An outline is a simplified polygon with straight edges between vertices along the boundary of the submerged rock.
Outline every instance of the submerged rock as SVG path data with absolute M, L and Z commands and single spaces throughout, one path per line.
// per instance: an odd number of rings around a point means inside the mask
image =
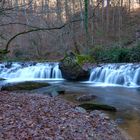
M 55 97 L 59 95 L 59 93 L 55 90 L 53 90 L 49 93 L 47 94 L 51 97 Z
M 95 95 L 90 94 L 88 95 L 83 95 L 76 98 L 76 100 L 81 102 L 84 101 L 89 101 L 93 100 L 97 98 Z
M 27 81 L 29 82 L 15 83 L 9 83 L 7 84 L 2 86 L 1 89 L 3 91 L 11 91 L 26 90 L 30 90 L 37 89 L 43 87 L 49 86 L 49 84 L 47 83 L 33 82 L 31 82 Z
M 46 95 L 50 95 L 48 96 L 53 97 L 60 95 L 64 95 L 65 94 L 65 90 L 64 89 L 60 87 L 55 85 L 56 86 L 52 85 L 51 86 L 45 87 L 38 89 L 32 90 L 32 93 L 38 93 Z
M 87 110 L 103 110 L 116 112 L 117 110 L 115 107 L 107 105 L 101 104 L 87 103 L 83 103 L 85 104 L 80 104 L 79 107 L 81 107 Z
M 75 110 L 76 112 L 85 113 L 87 112 L 84 108 L 80 107 L 76 107 Z
M 79 65 L 75 54 L 71 53 L 67 54 L 63 60 L 62 59 L 59 65 L 59 67 L 62 73 L 63 78 L 67 80 L 76 81 L 86 80 L 88 79 L 90 74 L 88 70 L 84 70 L 80 65 L 80 63 Z

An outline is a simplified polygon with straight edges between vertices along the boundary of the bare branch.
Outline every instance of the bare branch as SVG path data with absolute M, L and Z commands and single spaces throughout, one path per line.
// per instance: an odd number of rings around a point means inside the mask
M 21 32 L 13 36 L 7 43 L 5 49 L 6 52 L 9 52 L 9 49 L 8 51 L 11 42 L 17 37 L 22 35 L 25 34 L 32 33 L 30 32 L 44 31 L 49 30 L 47 31 L 54 30 L 59 30 L 72 23 L 74 23 L 79 22 L 85 20 L 80 18 L 79 19 L 70 21 L 58 27 L 54 27 L 50 28 L 51 27 L 47 28 L 43 28 L 31 26 L 23 23 L 10 23 L 13 24 L 19 24 L 32 27 L 33 28 L 37 28 L 35 29 L 29 29 L 31 30 Z M 102 0 L 101 0 L 94 9 L 94 10 L 101 4 Z M 89 19 L 93 18 L 95 16 L 93 11 L 93 15 L 89 17 Z
M 37 26 L 33 26 L 25 23 L 15 22 L 11 22 L 4 24 L 0 24 L 0 26 L 4 26 L 15 25 L 27 26 L 33 28 L 39 28 Z
M 5 50 L 8 51 L 9 46 L 12 41 L 18 36 L 29 33 L 39 31 L 52 30 L 56 30 L 61 29 L 67 25 L 68 24 L 65 24 L 59 27 L 46 28 L 42 28 L 32 29 L 27 31 L 21 32 L 15 35 L 7 42 Z

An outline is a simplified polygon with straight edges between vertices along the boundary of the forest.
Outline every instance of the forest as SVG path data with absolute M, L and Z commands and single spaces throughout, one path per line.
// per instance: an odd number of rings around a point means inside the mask
M 140 0 L 0 0 L 0 140 L 140 140 Z
M 41 59 L 58 59 L 62 57 L 67 52 L 71 50 L 72 51 L 79 54 L 88 54 L 92 56 L 96 60 L 100 62 L 104 61 L 111 62 L 135 62 L 140 61 L 138 53 L 140 52 L 139 44 L 138 42 L 140 38 L 140 1 L 138 0 L 80 0 L 39 0 L 2 0 L 0 3 L 0 49 L 5 50 L 8 54 L 6 58 L 29 60 Z M 2 58 L 2 52 L 1 55 Z

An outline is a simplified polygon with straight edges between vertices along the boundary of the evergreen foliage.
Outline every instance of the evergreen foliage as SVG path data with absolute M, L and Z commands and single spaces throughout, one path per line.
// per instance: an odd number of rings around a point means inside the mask
M 140 62 L 140 43 L 137 44 L 133 47 L 129 48 L 121 47 L 117 46 L 111 47 L 106 48 L 102 46 L 96 46 L 92 49 L 92 53 L 91 54 L 93 58 L 94 56 L 95 61 L 98 63 L 105 63 L 103 62 L 108 63 L 127 63 Z

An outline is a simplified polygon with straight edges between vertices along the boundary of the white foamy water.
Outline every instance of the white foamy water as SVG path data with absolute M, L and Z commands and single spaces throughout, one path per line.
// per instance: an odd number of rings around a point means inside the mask
M 131 87 L 136 87 L 140 86 L 140 64 L 107 64 L 97 67 L 93 68 L 90 75 L 89 82 L 92 83 L 98 83 L 98 85 L 109 85 L 109 84 L 126 86 Z
M 0 76 L 1 78 L 10 79 L 16 79 L 20 81 L 20 80 L 24 80 L 24 79 L 28 80 L 32 79 L 30 80 L 37 80 L 35 79 L 39 80 L 43 79 L 56 80 L 62 79 L 62 75 L 60 70 L 59 68 L 59 64 L 57 63 L 16 63 L 12 62 L 14 63 L 1 63 L 0 66 Z

